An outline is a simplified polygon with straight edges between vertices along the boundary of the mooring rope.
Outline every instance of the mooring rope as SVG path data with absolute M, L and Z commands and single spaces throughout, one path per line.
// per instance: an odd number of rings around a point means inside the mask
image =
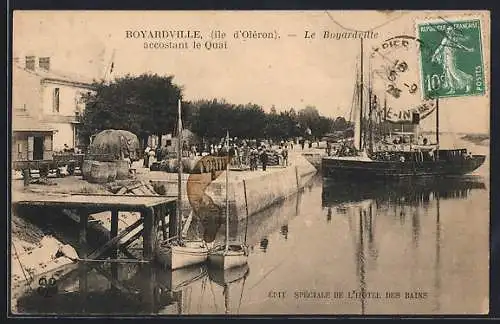
M 30 281 L 26 275 L 26 271 L 25 273 L 24 267 L 20 259 L 19 255 L 17 251 L 17 249 L 13 241 L 12 242 L 12 246 L 13 244 L 15 254 L 21 268 L 23 275 L 25 278 L 26 282 L 27 282 L 30 289 L 31 290 L 33 290 L 31 286 L 31 281 L 33 281 L 33 277 L 28 273 L 29 277 L 30 275 Z

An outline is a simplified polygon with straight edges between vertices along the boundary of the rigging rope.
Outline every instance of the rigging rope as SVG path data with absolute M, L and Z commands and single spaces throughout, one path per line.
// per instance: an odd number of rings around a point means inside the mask
M 206 284 L 208 279 L 208 276 L 207 276 L 203 278 L 201 290 L 199 303 L 198 306 L 198 313 L 201 313 L 201 306 L 203 299 L 204 293 L 206 288 Z
M 349 116 L 349 121 L 351 122 L 355 122 L 355 117 L 354 113 L 357 102 L 358 96 L 359 86 L 359 82 L 358 77 L 356 77 L 354 89 L 353 94 L 350 111 Z M 357 66 L 356 68 L 356 76 L 358 76 L 359 72 L 359 70 Z
M 280 266 L 286 261 L 287 261 L 287 258 L 284 258 L 275 266 L 270 270 L 263 276 L 262 276 L 260 280 L 253 285 L 250 289 L 250 290 L 254 288 L 259 284 L 270 274 Z
M 184 287 L 196 281 L 205 275 L 205 271 L 202 271 L 202 272 L 193 278 L 192 278 L 180 283 L 177 287 L 179 289 Z
M 213 284 L 211 280 L 210 281 L 210 286 L 214 302 L 214 305 L 216 313 L 218 313 L 218 310 L 216 301 L 215 294 L 213 290 Z
M 243 281 L 240 297 L 238 306 L 237 310 L 237 314 L 239 314 L 240 308 L 241 306 L 243 293 L 246 280 L 248 273 L 246 273 L 244 278 Z

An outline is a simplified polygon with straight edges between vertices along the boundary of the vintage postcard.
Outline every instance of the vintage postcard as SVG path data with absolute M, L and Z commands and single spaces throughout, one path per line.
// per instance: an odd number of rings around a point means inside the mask
M 143 315 L 264 315 L 487 314 L 489 310 L 489 266 L 490 16 L 489 11 L 15 11 L 13 17 L 12 74 L 11 199 L 12 210 L 9 216 L 10 272 L 9 300 L 11 315 L 106 316 Z

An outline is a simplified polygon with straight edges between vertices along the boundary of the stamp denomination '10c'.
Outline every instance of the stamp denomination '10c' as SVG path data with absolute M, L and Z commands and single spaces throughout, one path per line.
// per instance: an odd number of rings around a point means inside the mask
M 484 67 L 482 54 L 481 25 L 479 19 L 450 21 L 442 19 L 441 21 L 418 24 L 418 36 L 422 43 L 420 52 L 421 58 L 421 72 L 423 95 L 427 98 L 483 95 L 485 91 L 484 80 Z

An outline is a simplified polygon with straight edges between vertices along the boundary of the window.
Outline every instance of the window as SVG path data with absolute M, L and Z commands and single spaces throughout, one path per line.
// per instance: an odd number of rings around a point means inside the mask
M 60 90 L 59 88 L 55 88 L 53 94 L 53 112 L 59 112 L 59 108 L 60 104 L 59 100 L 60 94 Z

